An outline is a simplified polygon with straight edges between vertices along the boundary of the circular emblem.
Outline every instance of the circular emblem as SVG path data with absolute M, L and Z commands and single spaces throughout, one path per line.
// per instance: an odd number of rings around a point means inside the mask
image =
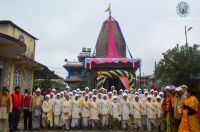
M 189 4 L 187 2 L 183 1 L 182 1 L 179 3 L 178 4 L 176 8 L 177 14 L 181 17 L 185 17 L 189 14 L 190 10 Z

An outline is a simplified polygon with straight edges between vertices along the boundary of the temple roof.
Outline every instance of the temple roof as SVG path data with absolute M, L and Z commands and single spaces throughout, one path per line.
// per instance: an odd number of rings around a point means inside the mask
M 125 58 L 126 56 L 126 43 L 124 38 L 120 27 L 118 22 L 110 15 L 106 21 L 104 21 L 96 43 L 96 57 L 101 58 Z

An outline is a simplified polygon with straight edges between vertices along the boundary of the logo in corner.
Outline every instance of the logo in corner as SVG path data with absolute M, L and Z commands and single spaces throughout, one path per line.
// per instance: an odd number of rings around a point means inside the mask
M 190 11 L 190 7 L 188 3 L 184 1 L 182 1 L 178 3 L 176 9 L 177 13 L 180 17 L 184 17 L 188 16 L 188 15 Z

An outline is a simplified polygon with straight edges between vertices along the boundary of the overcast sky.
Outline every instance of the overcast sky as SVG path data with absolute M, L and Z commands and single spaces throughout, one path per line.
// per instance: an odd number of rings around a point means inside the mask
M 162 58 L 162 53 L 168 49 L 174 47 L 177 43 L 181 44 L 185 44 L 184 27 L 185 25 L 189 27 L 193 25 L 193 29 L 188 32 L 188 40 L 190 45 L 195 43 L 200 44 L 200 0 L 187 0 L 190 6 L 190 14 L 185 18 L 179 17 L 176 12 L 176 6 L 181 0 L 0 0 L 0 20 L 10 20 L 31 34 L 39 39 L 36 46 L 36 53 L 35 60 L 49 67 L 50 69 L 55 71 L 60 76 L 65 77 L 67 74 L 62 66 L 65 64 L 64 59 L 67 58 L 71 60 L 75 59 L 80 52 L 82 47 L 91 47 L 93 52 L 100 29 L 103 22 L 108 17 L 108 13 L 104 12 L 109 3 L 111 3 L 112 12 L 112 16 L 119 22 L 126 41 L 134 57 L 138 57 L 142 59 L 142 74 L 146 75 L 153 74 L 154 62 Z

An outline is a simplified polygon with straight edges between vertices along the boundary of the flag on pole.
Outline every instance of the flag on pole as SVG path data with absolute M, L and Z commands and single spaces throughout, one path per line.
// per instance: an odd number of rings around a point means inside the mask
M 108 8 L 104 11 L 106 12 L 111 11 L 111 6 L 110 8 L 111 4 L 109 4 Z

